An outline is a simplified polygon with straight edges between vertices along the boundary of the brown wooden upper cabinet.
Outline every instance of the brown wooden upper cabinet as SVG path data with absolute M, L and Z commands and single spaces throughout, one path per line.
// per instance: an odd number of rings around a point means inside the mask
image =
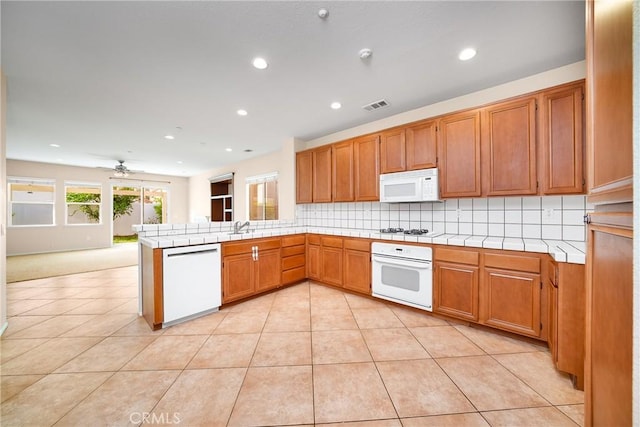
M 579 194 L 585 192 L 584 161 L 584 117 L 583 113 L 584 91 L 584 81 L 576 84 L 565 85 L 553 90 L 543 92 L 540 97 L 540 139 L 542 152 L 540 156 L 542 166 L 540 175 L 542 187 L 542 194 Z
M 313 152 L 309 150 L 296 153 L 296 202 L 300 204 L 303 203 L 313 203 Z
M 296 153 L 296 199 L 297 203 L 327 202 L 332 202 L 332 146 L 328 145 Z
M 406 151 L 405 132 L 404 128 L 383 132 L 381 135 L 380 149 L 381 155 L 381 173 L 389 173 L 405 171 L 406 169 Z
M 588 201 L 595 204 L 611 202 L 628 202 L 633 201 L 632 183 L 633 179 L 633 152 L 632 148 L 633 116 L 633 77 L 634 73 L 632 48 L 633 44 L 633 1 L 625 0 L 616 2 L 588 1 L 587 38 L 587 72 L 588 78 L 587 95 L 588 123 L 587 143 L 590 147 L 588 160 L 589 170 L 589 186 Z
M 332 145 L 319 147 L 313 150 L 313 202 L 332 202 Z
M 525 195 L 537 193 L 536 146 L 536 97 L 526 97 L 515 100 L 491 105 L 482 109 L 483 114 L 482 119 L 482 166 L 485 177 L 485 195 L 490 196 Z
M 377 134 L 358 138 L 353 141 L 355 178 L 355 201 L 375 201 L 379 199 L 380 152 L 379 149 L 380 142 L 380 138 Z
M 354 200 L 354 158 L 353 141 L 346 141 L 333 145 L 332 162 L 333 167 L 332 188 L 333 202 L 346 202 Z
M 477 197 L 481 195 L 481 172 L 480 141 L 480 110 L 476 109 L 446 116 L 440 119 L 439 126 L 439 138 L 438 147 L 440 160 L 439 165 L 441 192 L 441 197 Z
M 433 168 L 437 166 L 437 149 L 436 136 L 437 124 L 435 120 L 428 120 L 409 126 L 405 129 L 406 149 L 406 170 L 415 170 L 420 169 Z

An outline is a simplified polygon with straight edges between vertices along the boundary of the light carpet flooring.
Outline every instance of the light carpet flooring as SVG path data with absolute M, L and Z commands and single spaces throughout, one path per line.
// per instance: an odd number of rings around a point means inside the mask
M 24 255 L 8 256 L 6 277 L 8 283 L 57 276 L 137 265 L 138 261 L 138 243 L 133 243 L 116 244 L 109 248 L 48 253 Z
M 311 283 L 299 284 L 154 333 L 137 314 L 137 267 L 129 267 L 9 284 L 8 291 L 9 326 L 1 341 L 2 426 L 144 425 L 148 424 L 226 426 L 328 425 L 371 427 L 456 425 L 461 426 L 574 426 L 583 424 L 583 393 L 572 388 L 569 378 L 554 369 L 547 347 L 442 320 L 434 316 Z

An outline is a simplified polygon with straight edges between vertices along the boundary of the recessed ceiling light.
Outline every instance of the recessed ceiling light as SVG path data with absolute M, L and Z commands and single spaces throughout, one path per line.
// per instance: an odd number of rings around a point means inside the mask
M 342 106 L 340 102 L 332 102 L 334 103 L 330 103 L 332 104 L 330 105 L 332 109 L 336 110 L 341 108 Z
M 329 11 L 325 8 L 321 8 L 318 12 L 318 16 L 322 19 L 326 19 L 328 17 L 329 13 Z
M 469 60 L 473 58 L 476 54 L 476 50 L 472 48 L 465 48 L 459 53 L 458 58 L 463 61 Z
M 173 140 L 176 138 L 172 135 L 165 135 L 164 138 L 168 140 Z
M 225 151 L 228 152 L 232 152 L 232 148 L 226 148 Z
M 238 111 L 237 109 L 237 114 L 241 116 L 247 116 L 248 112 L 247 111 L 243 109 L 239 109 Z
M 253 59 L 252 63 L 255 68 L 262 70 L 267 68 L 268 66 L 268 64 L 266 60 L 260 57 L 257 57 Z
M 59 148 L 61 146 L 58 144 L 53 143 L 48 145 L 50 145 L 50 146 L 55 148 Z
M 183 161 L 179 161 L 181 160 L 177 161 L 177 164 L 183 164 Z

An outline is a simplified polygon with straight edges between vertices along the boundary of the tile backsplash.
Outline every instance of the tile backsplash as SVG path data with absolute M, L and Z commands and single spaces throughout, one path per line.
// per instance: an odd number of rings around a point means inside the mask
M 450 234 L 578 241 L 585 241 L 585 227 L 583 220 L 585 213 L 594 207 L 587 205 L 585 195 L 572 196 L 497 197 L 470 199 L 448 199 L 443 202 L 400 203 L 360 202 L 334 203 L 302 204 L 296 205 L 296 218 L 299 225 L 373 230 L 392 227 L 427 229 L 436 232 Z

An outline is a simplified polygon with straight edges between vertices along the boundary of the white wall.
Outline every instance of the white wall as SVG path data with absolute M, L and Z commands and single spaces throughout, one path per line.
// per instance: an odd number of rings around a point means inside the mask
M 586 65 L 585 60 L 572 64 L 508 83 L 483 90 L 402 113 L 383 119 L 375 121 L 328 135 L 300 144 L 297 151 L 327 144 L 378 131 L 400 125 L 457 111 L 475 107 L 546 88 L 586 78 Z
M 1 336 L 7 325 L 6 283 L 6 236 L 5 232 L 6 228 L 6 199 L 6 149 L 5 140 L 6 136 L 5 129 L 6 103 L 6 83 L 5 76 L 0 68 L 0 334 Z
M 7 232 L 7 255 L 49 252 L 110 247 L 112 243 L 112 184 L 123 186 L 144 184 L 155 186 L 167 185 L 169 190 L 168 201 L 169 223 L 183 223 L 188 221 L 188 178 L 147 174 L 136 174 L 129 179 L 109 179 L 113 176 L 108 170 L 15 160 L 7 160 L 7 176 L 18 177 L 54 179 L 56 183 L 55 226 L 23 227 L 8 227 Z M 65 202 L 64 181 L 96 182 L 102 184 L 102 225 L 65 225 Z M 167 184 L 158 183 L 153 181 L 170 182 Z
M 278 172 L 278 191 L 279 219 L 286 220 L 295 220 L 295 154 L 297 142 L 293 137 L 283 143 L 281 150 L 242 162 L 210 170 L 194 176 L 189 179 L 189 219 L 194 222 L 197 217 L 210 216 L 210 178 L 233 172 L 234 178 L 233 198 L 234 220 L 248 220 L 246 185 L 244 180 L 248 177 L 273 172 Z

